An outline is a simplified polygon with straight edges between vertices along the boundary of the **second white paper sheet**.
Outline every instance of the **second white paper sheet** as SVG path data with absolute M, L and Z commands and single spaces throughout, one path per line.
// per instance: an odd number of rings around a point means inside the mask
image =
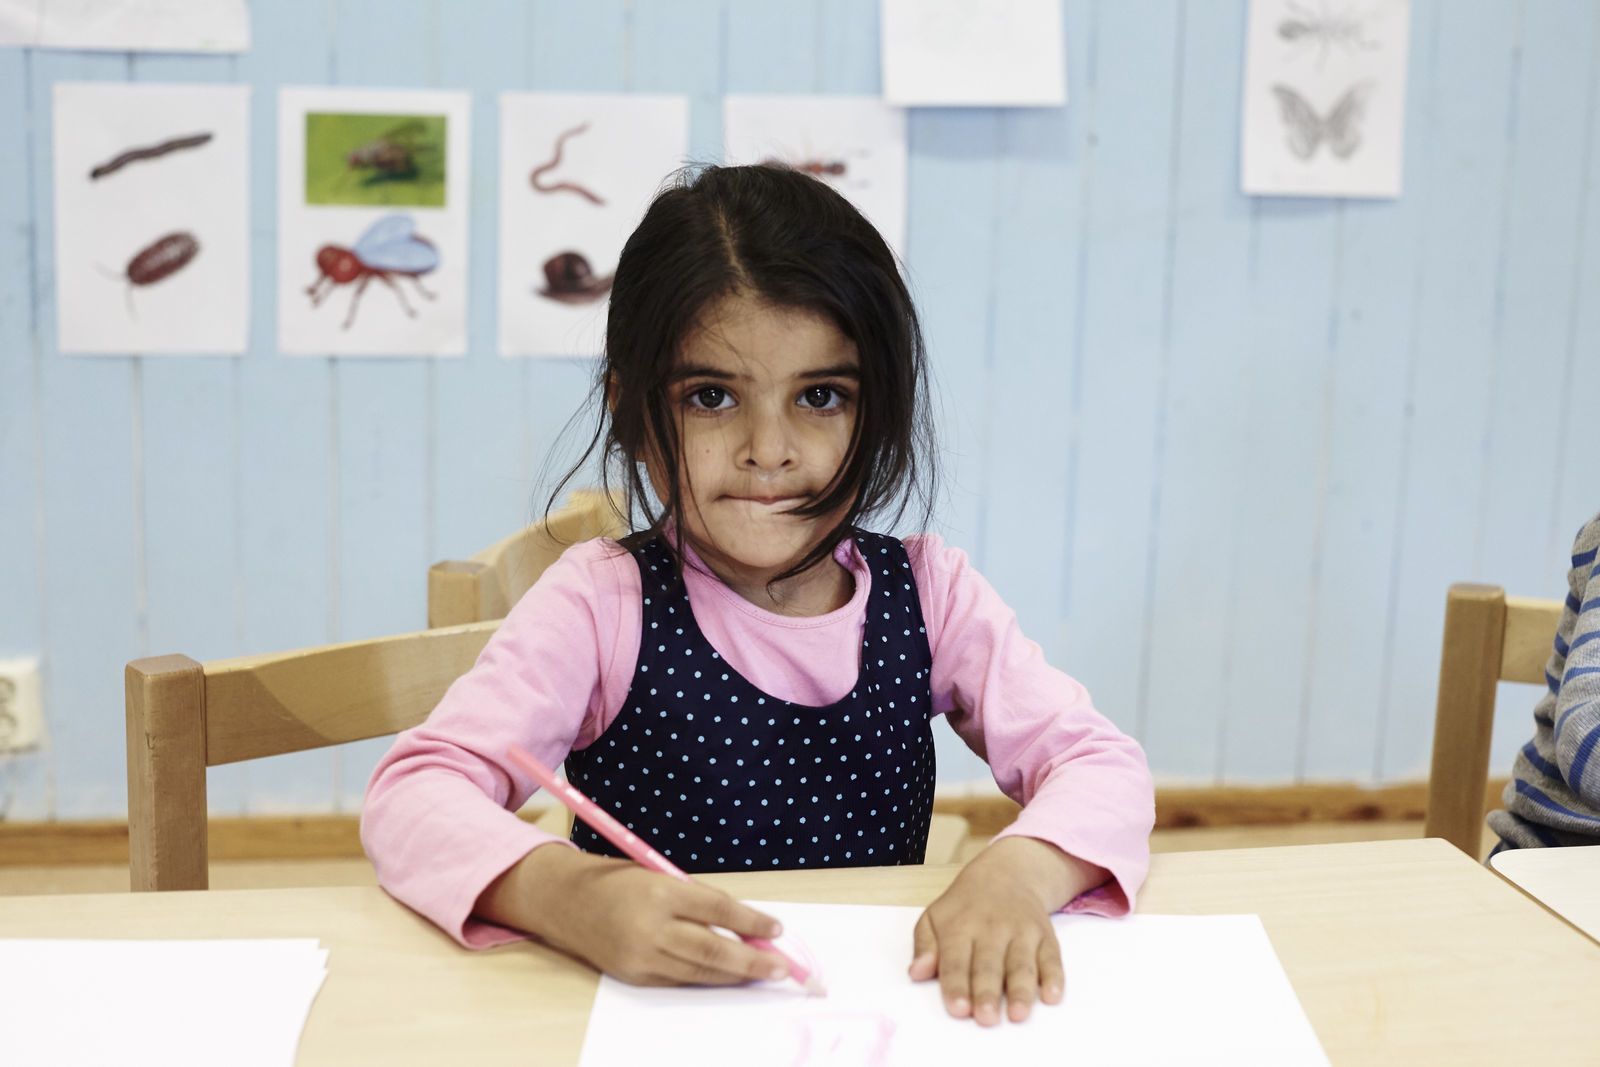
M 851 1067 L 1058 1063 L 1108 1065 L 1211 1064 L 1324 1067 L 1328 1062 L 1257 916 L 1136 916 L 1116 921 L 1087 916 L 1056 916 L 1066 978 L 1063 1004 L 1037 1007 L 1029 1021 L 986 1029 L 945 1014 L 936 982 L 913 983 L 905 976 L 918 908 L 758 902 L 758 908 L 778 918 L 816 961 L 830 992 L 826 998 L 808 998 L 790 982 L 721 989 L 633 987 L 607 977 L 600 982 L 583 1049 L 581 1067 L 672 1067 L 755 1067 L 759 1065 Z

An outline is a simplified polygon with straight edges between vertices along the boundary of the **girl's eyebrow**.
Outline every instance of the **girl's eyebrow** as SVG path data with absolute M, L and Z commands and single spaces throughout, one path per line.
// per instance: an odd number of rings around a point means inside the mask
M 716 380 L 735 381 L 748 376 L 706 364 L 686 363 L 675 367 L 669 379 L 670 384 L 693 378 L 707 378 Z M 800 372 L 796 377 L 807 380 L 841 377 L 855 379 L 860 379 L 859 365 L 844 363 Z

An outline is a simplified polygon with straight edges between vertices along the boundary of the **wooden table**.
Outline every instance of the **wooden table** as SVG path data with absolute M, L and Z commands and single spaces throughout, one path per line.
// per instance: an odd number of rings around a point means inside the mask
M 1557 848 L 1532 848 L 1509 850 L 1498 854 L 1489 862 L 1495 870 L 1522 890 L 1595 940 L 1600 941 L 1600 845 Z
M 1185 914 L 1258 913 L 1333 1064 L 1505 1064 L 1526 1059 L 1528 1034 L 1573 1033 L 1574 1021 L 1590 1017 L 1600 980 L 1600 948 L 1497 877 L 1440 840 L 1405 840 L 1156 855 L 1141 911 Z M 586 968 L 542 947 L 524 943 L 483 953 L 468 953 L 375 888 L 344 888 L 0 898 L 0 937 L 318 937 L 330 951 L 330 975 L 309 1017 L 299 1064 L 575 1063 L 597 978 Z M 920 905 L 932 900 L 956 873 L 954 866 L 710 876 L 706 880 L 745 898 Z

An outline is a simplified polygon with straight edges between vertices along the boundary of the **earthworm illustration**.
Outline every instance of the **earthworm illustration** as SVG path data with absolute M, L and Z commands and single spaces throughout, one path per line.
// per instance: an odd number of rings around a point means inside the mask
M 156 158 L 174 151 L 198 147 L 207 143 L 214 137 L 211 132 L 197 134 L 170 139 L 151 146 L 131 149 L 92 169 L 89 175 L 91 181 L 107 176 L 133 162 Z
M 552 193 L 562 191 L 568 191 L 578 194 L 598 206 L 604 206 L 605 201 L 594 193 L 580 185 L 569 182 L 560 182 L 552 184 L 541 184 L 541 176 L 560 165 L 564 143 L 570 138 L 586 132 L 588 128 L 588 123 L 584 123 L 561 133 L 556 140 L 553 158 L 548 162 L 534 169 L 530 174 L 530 182 L 534 189 L 542 193 Z

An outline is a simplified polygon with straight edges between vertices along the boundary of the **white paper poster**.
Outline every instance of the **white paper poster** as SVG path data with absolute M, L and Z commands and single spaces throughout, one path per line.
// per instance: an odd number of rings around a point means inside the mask
M 1410 11 L 1409 0 L 1250 0 L 1243 112 L 1242 185 L 1247 194 L 1379 198 L 1400 196 L 1402 184 L 1403 142 Z
M 249 16 L 245 0 L 0 0 L 0 45 L 82 50 L 189 52 L 244 52 L 250 47 Z
M 596 356 L 603 344 L 610 285 L 623 244 L 664 182 L 684 164 L 688 146 L 688 100 L 679 96 L 523 93 L 501 95 L 499 270 L 499 348 L 502 356 Z
M 290 88 L 279 91 L 278 321 L 280 351 L 297 355 L 461 356 L 466 349 L 470 97 L 462 91 Z
M 773 161 L 786 163 L 822 179 L 846 197 L 873 223 L 897 256 L 904 257 L 907 156 L 905 112 L 870 96 L 727 96 L 724 106 L 725 155 L 730 164 L 749 164 Z
M 755 906 L 779 919 L 787 934 L 779 943 L 816 969 L 827 987 L 827 997 L 809 997 L 790 981 L 721 988 L 637 987 L 603 976 L 592 1007 L 580 1067 L 917 1067 L 938 1064 L 985 1065 L 1087 1064 L 1103 1067 L 1196 1064 L 1327 1067 L 1327 1059 L 1258 917 L 1135 915 L 1123 920 L 1057 915 L 1053 920 L 1062 951 L 1066 994 L 1060 1005 L 1036 1005 L 1028 1021 L 986 1028 L 947 1016 L 936 981 L 913 983 L 906 974 L 918 908 L 857 905 L 759 903 Z
M 889 103 L 901 106 L 1061 106 L 1067 101 L 1061 0 L 881 0 L 881 43 L 884 97 Z
M 239 354 L 245 349 L 249 326 L 249 87 L 235 85 L 64 83 L 53 86 L 55 233 L 58 349 L 65 354 Z

